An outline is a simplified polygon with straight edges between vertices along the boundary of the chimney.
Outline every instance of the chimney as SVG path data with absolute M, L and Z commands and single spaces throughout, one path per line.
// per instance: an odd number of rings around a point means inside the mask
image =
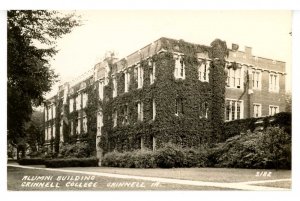
M 248 57 L 248 55 L 251 56 L 252 56 L 252 47 L 245 46 L 245 53 Z

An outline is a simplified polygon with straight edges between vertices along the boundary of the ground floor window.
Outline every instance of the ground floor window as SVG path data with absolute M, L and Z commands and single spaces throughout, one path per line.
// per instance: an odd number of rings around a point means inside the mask
M 279 106 L 269 105 L 269 115 L 272 115 L 270 116 L 277 114 L 275 113 L 279 113 Z
M 243 102 L 239 100 L 226 100 L 225 113 L 225 120 L 229 121 L 238 119 L 242 119 L 243 117 L 243 110 L 244 110 L 243 106 Z
M 253 117 L 257 117 L 255 118 L 260 117 L 261 117 L 261 108 L 262 108 L 261 104 L 255 103 L 253 105 Z

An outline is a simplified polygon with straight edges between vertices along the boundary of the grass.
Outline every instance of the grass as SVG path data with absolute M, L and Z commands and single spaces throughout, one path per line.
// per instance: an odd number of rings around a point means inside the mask
M 192 180 L 196 181 L 217 182 L 242 182 L 249 181 L 270 180 L 291 178 L 291 170 L 277 170 L 245 169 L 223 168 L 182 168 L 162 169 L 158 168 L 154 169 L 141 169 L 123 168 L 101 167 L 88 167 L 83 169 L 75 167 L 73 168 L 63 168 L 65 169 L 90 171 L 93 172 L 103 172 L 108 173 L 121 174 L 141 176 L 158 177 L 179 179 Z M 256 174 L 259 170 L 259 172 L 263 171 L 272 172 L 271 177 L 257 177 Z
M 211 187 L 205 187 L 172 184 L 160 183 L 159 186 L 155 187 L 152 186 L 153 182 L 147 181 L 138 180 L 130 179 L 120 179 L 105 177 L 96 176 L 94 180 L 90 180 L 87 182 L 97 182 L 97 186 L 95 188 L 91 188 L 67 187 L 66 185 L 68 181 L 63 181 L 59 182 L 59 188 L 43 187 L 45 188 L 33 187 L 22 187 L 22 183 L 23 183 L 22 179 L 25 175 L 28 176 L 53 176 L 52 182 L 53 182 L 55 187 L 57 176 L 85 176 L 82 174 L 76 174 L 51 171 L 51 172 L 44 170 L 40 170 L 26 169 L 15 167 L 7 167 L 7 189 L 11 191 L 72 191 L 76 190 L 87 191 L 111 191 L 115 190 L 122 191 L 127 190 L 125 191 L 132 190 L 160 190 L 158 191 L 167 190 L 227 190 L 223 188 Z M 138 182 L 138 187 L 109 187 L 112 182 L 120 183 L 131 182 Z
M 292 183 L 291 181 L 279 181 L 277 182 L 269 182 L 257 184 L 254 185 L 259 186 L 264 186 L 269 187 L 284 188 L 291 189 Z

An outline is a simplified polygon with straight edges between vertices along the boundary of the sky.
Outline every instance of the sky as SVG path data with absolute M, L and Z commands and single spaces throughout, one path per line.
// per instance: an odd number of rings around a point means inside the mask
M 92 68 L 96 63 L 101 61 L 106 51 L 112 50 L 115 51 L 120 59 L 140 49 L 161 37 L 168 37 L 176 39 L 182 39 L 186 41 L 200 44 L 209 45 L 214 39 L 218 38 L 225 40 L 229 43 L 236 43 L 240 45 L 240 50 L 244 50 L 244 46 L 248 46 L 252 47 L 253 55 L 260 56 L 287 62 L 287 90 L 291 88 L 290 80 L 291 52 L 291 17 L 292 13 L 289 11 L 225 11 L 191 10 L 187 11 L 181 10 L 106 10 L 90 10 L 88 11 L 76 11 L 76 13 L 82 17 L 83 25 L 75 28 L 72 32 L 57 41 L 57 47 L 60 51 L 51 62 L 52 67 L 60 76 L 60 83 L 54 86 L 52 92 L 46 95 L 49 97 L 56 93 L 58 85 L 71 80 L 82 74 Z

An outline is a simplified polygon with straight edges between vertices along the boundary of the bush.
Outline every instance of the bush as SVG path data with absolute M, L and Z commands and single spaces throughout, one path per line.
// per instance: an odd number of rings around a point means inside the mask
M 207 155 L 207 151 L 203 149 L 197 149 L 189 148 L 187 149 L 183 149 L 184 159 L 183 163 L 183 167 L 207 167 L 208 163 Z
M 247 134 L 235 136 L 226 140 L 226 142 L 217 144 L 214 148 L 211 149 L 209 154 L 208 159 L 212 161 L 214 167 L 249 168 L 276 168 L 291 169 L 291 139 L 288 133 L 284 132 L 284 128 L 270 127 L 262 132 L 253 132 L 255 133 L 248 132 Z
M 167 143 L 165 146 L 157 150 L 155 158 L 156 158 L 156 160 L 158 167 L 164 168 L 181 167 L 183 166 L 184 160 L 184 153 L 182 149 L 182 148 L 170 143 Z
M 70 158 L 66 159 L 57 159 L 45 160 L 45 166 L 51 168 L 68 167 L 94 167 L 98 166 L 98 160 L 95 158 Z
M 45 163 L 44 159 L 40 158 L 31 158 L 29 159 L 22 159 L 18 160 L 18 163 L 21 165 L 43 165 Z
M 79 142 L 81 143 L 71 144 L 65 144 L 60 150 L 58 157 L 61 158 L 86 158 L 91 156 L 92 149 L 91 148 L 87 142 Z

